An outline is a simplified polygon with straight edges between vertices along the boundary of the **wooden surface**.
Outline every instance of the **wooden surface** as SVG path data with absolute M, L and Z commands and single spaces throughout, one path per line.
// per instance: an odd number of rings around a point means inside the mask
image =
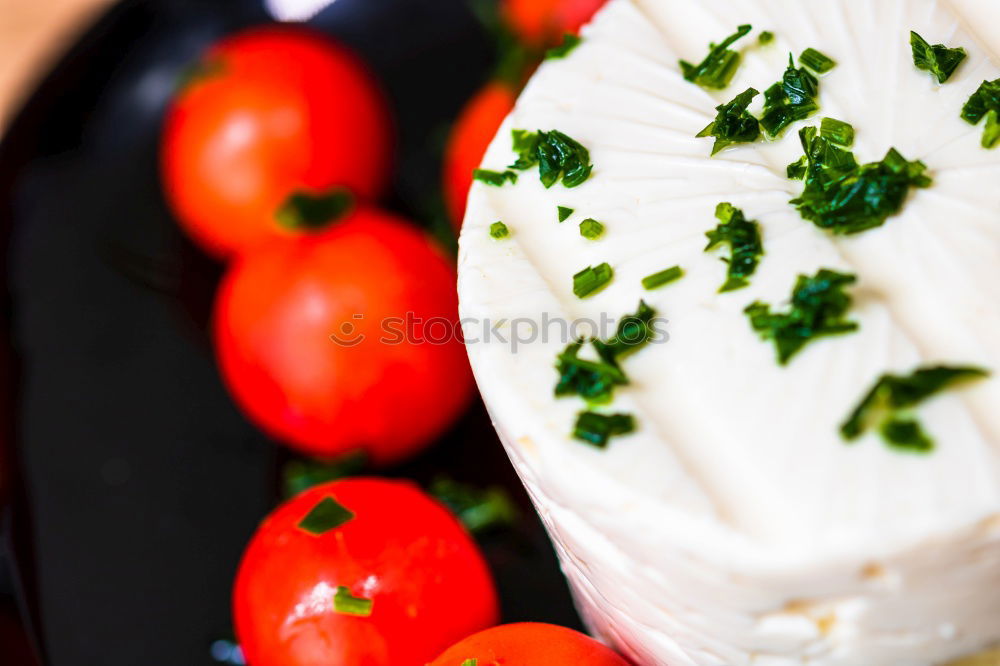
M 114 0 L 0 0 L 0 133 L 25 96 L 30 94 L 32 87 L 52 63 L 97 14 Z

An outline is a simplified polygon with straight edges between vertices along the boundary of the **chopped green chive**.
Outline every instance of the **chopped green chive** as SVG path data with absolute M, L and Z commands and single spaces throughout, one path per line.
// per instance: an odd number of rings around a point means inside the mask
M 366 468 L 368 461 L 366 454 L 362 450 L 357 450 L 330 461 L 319 461 L 308 459 L 292 459 L 283 466 L 281 471 L 283 492 L 284 498 L 291 498 L 312 487 L 347 476 L 356 475 Z
M 799 58 L 800 62 L 807 67 L 818 73 L 823 74 L 828 72 L 835 68 L 837 64 L 833 59 L 813 48 L 808 48 L 802 52 Z
M 567 219 L 574 213 L 574 209 L 563 206 L 558 206 L 557 209 L 558 217 L 558 221 L 561 223 Z
M 323 497 L 298 524 L 298 528 L 310 534 L 318 536 L 326 533 L 343 525 L 355 517 L 354 513 L 344 507 L 331 497 Z
M 338 586 L 334 598 L 334 610 L 338 613 L 362 617 L 367 617 L 372 614 L 373 606 L 373 600 L 360 597 L 354 597 L 346 586 Z
M 758 40 L 760 45 L 767 45 L 773 42 L 775 38 L 774 32 L 769 31 L 764 31 L 760 33 Z
M 595 240 L 599 238 L 603 235 L 605 228 L 601 222 L 591 218 L 587 218 L 580 223 L 579 227 L 581 236 L 590 240 Z
M 567 135 L 557 130 L 532 132 L 517 128 L 512 131 L 514 152 L 519 156 L 510 168 L 521 170 L 526 170 L 537 164 L 539 168 L 539 178 L 547 189 L 561 180 L 563 185 L 568 188 L 579 186 L 590 177 L 593 167 L 590 161 L 589 151 L 582 145 Z
M 508 182 L 515 185 L 518 176 L 516 172 L 509 170 L 502 171 L 502 172 L 484 169 L 475 169 L 473 172 L 473 179 L 487 184 L 488 185 L 499 187 Z
M 585 298 L 603 289 L 612 279 L 613 275 L 613 271 L 609 264 L 605 262 L 595 266 L 591 266 L 584 269 L 577 273 L 573 277 L 573 292 L 579 298 Z
M 696 136 L 700 138 L 710 136 L 716 138 L 712 150 L 712 156 L 730 145 L 736 143 L 746 143 L 756 141 L 760 136 L 760 122 L 746 109 L 759 92 L 751 87 L 737 96 L 730 102 L 716 107 L 717 114 L 715 119 Z
M 279 225 L 287 229 L 298 231 L 314 231 L 323 229 L 344 216 L 353 206 L 353 197 L 347 189 L 335 187 L 326 191 L 316 192 L 301 190 L 293 192 L 283 203 L 274 216 Z
M 572 435 L 577 439 L 599 448 L 605 448 L 612 436 L 629 434 L 635 430 L 635 422 L 632 415 L 620 413 L 616 414 L 605 414 L 589 411 L 579 413 Z
M 990 110 L 986 115 L 986 122 L 981 144 L 984 148 L 991 149 L 995 147 L 1000 140 L 1000 122 L 998 122 L 998 110 Z
M 995 138 L 996 128 L 996 113 L 991 123 L 989 116 L 991 111 L 1000 113 L 1000 78 L 993 81 L 984 81 L 963 106 L 961 117 L 972 125 L 976 125 L 986 116 L 987 123 L 982 142 L 983 147 L 992 148 L 998 144 Z
M 547 50 L 545 54 L 545 59 L 557 59 L 564 58 L 580 44 L 582 40 L 579 36 L 571 33 L 565 33 L 561 44 Z
M 510 235 L 507 226 L 502 221 L 498 221 L 490 225 L 489 233 L 492 238 L 497 239 L 501 239 L 506 238 Z
M 507 492 L 500 486 L 481 488 L 461 483 L 446 477 L 437 477 L 430 486 L 430 493 L 449 508 L 459 519 L 469 532 L 476 534 L 510 526 L 516 523 L 519 517 L 519 511 Z
M 476 666 L 478 665 L 478 661 L 475 657 L 471 659 L 467 659 L 462 662 L 461 666 Z
M 914 65 L 919 69 L 928 71 L 942 84 L 946 82 L 966 57 L 966 52 L 962 47 L 950 48 L 942 44 L 931 45 L 915 32 L 911 30 L 910 41 Z
M 852 125 L 845 122 L 827 117 L 822 119 L 820 129 L 820 135 L 824 138 L 840 146 L 849 147 L 853 144 L 855 136 L 855 131 Z
M 728 265 L 727 280 L 718 291 L 727 292 L 746 287 L 749 283 L 749 278 L 755 271 L 764 252 L 758 223 L 746 220 L 744 212 L 728 203 L 719 203 L 714 216 L 720 221 L 716 228 L 705 233 L 709 241 L 705 249 L 706 252 L 724 243 L 730 244 L 731 256 L 722 260 Z
M 559 379 L 554 392 L 556 397 L 578 395 L 592 404 L 605 404 L 610 402 L 615 386 L 628 385 L 628 379 L 622 370 L 615 364 L 602 360 L 595 361 L 579 358 L 579 353 L 584 342 L 579 341 L 570 344 L 557 358 L 556 368 L 559 373 Z
M 817 131 L 815 127 L 805 127 L 800 132 L 800 139 L 805 151 L 805 158 L 789 167 L 789 177 L 800 177 L 805 181 L 802 194 L 790 202 L 798 209 L 802 217 L 819 227 L 840 234 L 853 234 L 883 225 L 887 219 L 901 211 L 911 187 L 926 188 L 933 182 L 925 173 L 927 167 L 923 162 L 906 160 L 896 149 L 890 149 L 882 161 L 859 165 L 852 152 L 840 148 L 833 140 Z
M 683 76 L 686 80 L 706 88 L 717 89 L 723 89 L 730 83 L 741 61 L 740 53 L 727 48 L 751 31 L 751 25 L 740 25 L 736 32 L 728 37 L 719 44 L 710 44 L 710 51 L 703 61 L 697 65 L 681 60 L 680 65 Z
M 774 84 L 765 91 L 765 101 L 760 123 L 770 137 L 776 137 L 788 126 L 794 122 L 807 118 L 820 108 L 816 100 L 820 82 L 805 68 L 796 68 L 790 53 L 789 64 L 784 73 L 781 81 Z
M 674 266 L 650 275 L 642 279 L 642 286 L 647 290 L 653 290 L 675 281 L 683 277 L 684 273 L 683 269 L 679 266 Z
M 615 335 L 607 340 L 593 339 L 592 343 L 600 358 L 604 361 L 617 367 L 621 359 L 645 346 L 656 336 L 657 332 L 653 326 L 653 321 L 656 315 L 656 311 L 641 299 L 636 313 L 624 316 L 618 324 Z
M 880 377 L 842 425 L 839 431 L 847 441 L 854 441 L 876 426 L 888 445 L 894 448 L 915 452 L 928 452 L 934 449 L 934 443 L 909 411 L 935 394 L 960 384 L 988 377 L 990 373 L 982 368 L 967 366 L 934 366 L 919 368 L 908 375 L 886 374 Z

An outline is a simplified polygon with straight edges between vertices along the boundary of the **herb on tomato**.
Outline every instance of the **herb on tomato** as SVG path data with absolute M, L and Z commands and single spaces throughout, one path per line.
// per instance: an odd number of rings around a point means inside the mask
M 559 380 L 555 389 L 555 395 L 559 397 L 578 395 L 593 404 L 603 404 L 610 402 L 615 386 L 628 385 L 628 379 L 622 370 L 615 364 L 602 360 L 594 361 L 580 358 L 579 353 L 583 344 L 582 340 L 570 344 L 557 358 L 556 368 L 559 373 Z
M 461 666 L 476 666 L 478 665 L 478 661 L 475 657 L 471 659 L 467 659 L 462 662 Z
M 970 366 L 933 366 L 919 368 L 908 375 L 886 374 L 879 378 L 841 426 L 840 432 L 847 441 L 856 440 L 869 430 L 876 426 L 888 445 L 894 448 L 915 452 L 927 452 L 933 450 L 934 443 L 909 411 L 936 394 L 958 385 L 988 377 L 989 372 L 981 368 Z
M 720 222 L 714 230 L 706 232 L 709 242 L 705 249 L 706 252 L 726 242 L 730 247 L 730 257 L 721 260 L 728 264 L 727 280 L 718 291 L 727 292 L 742 288 L 749 284 L 749 278 L 755 271 L 763 254 L 762 240 L 757 222 L 747 220 L 742 210 L 736 208 L 729 203 L 719 203 L 714 214 Z
M 353 197 L 349 191 L 343 188 L 336 187 L 324 192 L 315 192 L 300 190 L 292 193 L 283 203 L 276 213 L 276 221 L 285 229 L 305 231 L 322 229 L 342 217 L 353 208 Z
M 595 266 L 591 266 L 584 269 L 577 273 L 573 277 L 573 292 L 579 298 L 585 298 L 601 290 L 606 287 L 613 277 L 613 271 L 609 264 L 605 262 Z
M 931 45 L 915 32 L 911 30 L 910 41 L 913 61 L 918 70 L 926 70 L 942 84 L 946 82 L 966 57 L 966 51 L 962 47 L 950 48 L 942 44 Z
M 499 187 L 508 182 L 515 185 L 518 177 L 517 173 L 511 170 L 498 171 L 483 169 L 475 169 L 473 172 L 473 179 L 484 183 L 488 185 Z
M 497 486 L 482 488 L 458 482 L 446 477 L 437 477 L 430 485 L 430 493 L 451 510 L 471 533 L 479 534 L 514 525 L 519 518 L 519 511 L 507 492 L 501 487 Z
M 558 45 L 547 50 L 545 54 L 545 59 L 560 59 L 565 57 L 577 47 L 582 42 L 582 38 L 577 35 L 570 33 L 566 33 L 563 37 L 562 42 Z
M 735 143 L 747 143 L 755 141 L 760 137 L 760 125 L 758 120 L 747 111 L 749 104 L 760 93 L 751 87 L 727 103 L 716 107 L 717 115 L 715 119 L 696 136 L 700 138 L 710 136 L 715 138 L 712 150 L 712 155 Z
M 574 209 L 563 206 L 557 206 L 558 221 L 561 223 L 570 217 L 573 213 Z
M 736 32 L 728 37 L 719 44 L 710 44 L 710 53 L 697 65 L 683 60 L 679 62 L 684 79 L 706 88 L 717 89 L 723 89 L 730 83 L 741 61 L 739 52 L 727 48 L 751 31 L 751 25 L 740 25 Z
M 578 186 L 587 180 L 591 174 L 593 166 L 590 162 L 589 152 L 584 146 L 567 135 L 557 130 L 532 132 L 516 128 L 512 131 L 513 141 L 513 151 L 519 155 L 510 168 L 524 170 L 537 164 L 539 168 L 539 178 L 547 189 L 561 180 L 564 187 L 571 188 Z
M 581 236 L 589 240 L 595 240 L 599 238 L 603 235 L 605 228 L 601 222 L 591 218 L 587 218 L 580 223 L 579 227 Z
M 790 54 L 789 64 L 783 75 L 782 81 L 775 83 L 764 92 L 765 100 L 763 113 L 759 121 L 769 136 L 776 137 L 788 126 L 797 121 L 807 118 L 820 108 L 816 100 L 818 93 L 819 81 L 805 68 L 796 68 Z
M 800 62 L 807 67 L 820 74 L 824 74 L 835 68 L 837 64 L 833 59 L 817 50 L 813 48 L 808 48 L 803 51 L 799 57 Z
M 354 597 L 346 586 L 338 586 L 333 600 L 334 610 L 338 613 L 363 617 L 367 617 L 372 614 L 373 606 L 373 600 L 361 597 Z
M 573 430 L 573 437 L 599 448 L 605 448 L 612 436 L 629 434 L 635 430 L 635 422 L 632 415 L 623 413 L 611 414 L 603 414 L 591 411 L 586 411 L 579 414 Z
M 355 517 L 354 513 L 344 507 L 331 497 L 323 497 L 298 524 L 299 529 L 311 534 L 318 536 L 326 533 L 343 525 Z
M 653 290 L 673 282 L 683 277 L 685 271 L 679 266 L 673 266 L 648 276 L 642 279 L 642 286 L 647 290 Z
M 773 340 L 777 353 L 779 364 L 784 365 L 808 343 L 820 337 L 848 333 L 857 330 L 858 324 L 845 318 L 853 300 L 843 289 L 856 281 L 856 276 L 821 268 L 813 277 L 799 275 L 792 293 L 790 308 L 786 313 L 772 312 L 770 305 L 757 301 L 748 306 L 745 310 L 752 327 L 764 340 Z
M 621 358 L 640 349 L 651 341 L 657 333 L 652 324 L 657 312 L 641 299 L 636 313 L 624 316 L 618 324 L 615 335 L 611 338 L 603 341 L 598 339 L 591 341 L 601 360 L 618 367 Z

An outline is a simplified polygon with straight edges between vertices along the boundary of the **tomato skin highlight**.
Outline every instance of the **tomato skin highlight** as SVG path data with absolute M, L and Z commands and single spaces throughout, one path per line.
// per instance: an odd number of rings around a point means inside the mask
M 444 178 L 443 187 L 446 206 L 455 230 L 459 229 L 463 220 L 469 191 L 473 181 L 473 171 L 480 166 L 485 153 L 503 121 L 513 108 L 517 95 L 511 86 L 501 81 L 491 81 L 470 98 L 455 121 L 448 139 L 444 159 Z
M 261 525 L 244 554 L 234 588 L 234 624 L 249 666 L 423 666 L 451 642 L 497 622 L 498 600 L 489 569 L 471 538 L 449 511 L 411 483 L 370 478 L 357 478 L 328 483 L 308 490 L 278 508 Z M 330 497 L 356 515 L 350 521 L 316 537 L 296 526 L 324 497 Z M 353 595 L 373 600 L 369 617 L 340 614 L 333 609 L 333 596 L 338 586 L 347 586 Z
M 204 71 L 184 85 L 168 111 L 162 139 L 161 169 L 165 194 L 183 228 L 207 251 L 221 259 L 287 232 L 280 227 L 274 216 L 288 196 L 297 190 L 325 191 L 335 186 L 345 186 L 363 199 L 377 196 L 389 179 L 392 142 L 391 118 L 384 96 L 362 62 L 353 53 L 306 29 L 286 26 L 251 29 L 220 41 L 206 52 L 199 65 Z
M 467 405 L 472 393 L 471 372 L 458 328 L 456 276 L 453 265 L 422 231 L 389 213 L 362 207 L 324 231 L 276 241 L 233 262 L 217 294 L 214 318 L 216 356 L 225 382 L 242 410 L 267 433 L 308 455 L 325 458 L 361 450 L 377 465 L 401 460 L 425 447 L 457 418 Z
M 608 0 L 501 0 L 501 15 L 524 42 L 537 48 L 552 46 L 560 42 L 565 33 L 577 33 Z
M 477 666 L 537 666 L 541 664 L 548 666 L 629 666 L 629 662 L 604 645 L 590 637 L 565 627 L 540 623 L 514 623 L 491 628 L 470 636 L 450 648 L 427 666 L 460 666 L 467 659 L 477 659 Z

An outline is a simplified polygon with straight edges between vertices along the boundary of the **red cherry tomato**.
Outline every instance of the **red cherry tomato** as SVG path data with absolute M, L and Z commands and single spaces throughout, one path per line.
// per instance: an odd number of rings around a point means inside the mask
M 521 39 L 530 45 L 537 47 L 550 46 L 560 42 L 564 33 L 577 33 L 582 26 L 588 22 L 607 0 L 501 0 L 501 14 Z
M 456 275 L 452 264 L 421 231 L 388 213 L 362 207 L 325 231 L 274 242 L 234 261 L 216 298 L 215 329 L 217 357 L 227 384 L 244 411 L 266 431 L 308 454 L 327 458 L 362 448 L 376 464 L 392 462 L 414 453 L 439 435 L 462 412 L 470 396 L 471 374 L 457 324 Z
M 516 93 L 508 84 L 498 81 L 487 84 L 468 101 L 453 125 L 447 144 L 444 161 L 444 181 L 443 186 L 448 212 L 456 229 L 460 227 L 464 215 L 468 193 L 473 180 L 473 171 L 480 166 L 484 155 L 502 122 L 515 105 Z
M 410 483 L 360 478 L 329 483 L 310 489 L 277 509 L 260 527 L 245 552 L 234 587 L 234 618 L 237 636 L 250 666 L 423 666 L 451 642 L 497 622 L 498 600 L 489 570 L 473 541 L 448 511 Z M 298 526 L 322 502 L 335 507 L 326 497 L 353 514 L 352 518 L 318 536 Z M 350 597 L 362 606 L 346 606 L 336 600 Z M 320 527 L 337 524 L 342 517 Z
M 166 195 L 184 228 L 208 251 L 223 257 L 284 232 L 275 218 L 284 201 L 296 190 L 319 192 L 341 184 L 362 197 L 373 197 L 381 191 L 388 178 L 391 144 L 390 117 L 383 96 L 362 63 L 352 53 L 302 28 L 271 27 L 251 30 L 220 41 L 203 56 L 197 73 L 175 100 L 167 116 L 162 148 L 162 171 Z
M 477 666 L 584 666 L 628 666 L 628 662 L 604 645 L 581 633 L 559 626 L 537 623 L 521 623 L 500 626 L 485 630 L 471 636 L 454 645 L 428 666 L 461 666 L 466 660 L 475 659 Z

